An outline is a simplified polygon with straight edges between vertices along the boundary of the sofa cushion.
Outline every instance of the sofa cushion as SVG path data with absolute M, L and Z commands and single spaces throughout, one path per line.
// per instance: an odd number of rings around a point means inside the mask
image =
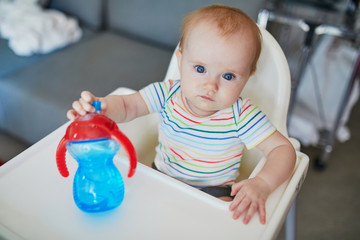
M 29 56 L 17 56 L 11 49 L 8 45 L 8 40 L 0 38 L 0 80 L 1 82 L 1 78 L 8 74 L 15 72 L 30 66 L 35 63 L 47 57 L 53 53 L 47 54 L 36 54 Z M 87 40 L 89 38 L 94 35 L 94 31 L 87 29 L 83 28 L 82 30 L 83 34 L 81 39 L 80 42 L 83 41 Z M 55 51 L 60 51 L 62 48 Z
M 13 51 L 9 48 L 8 44 L 8 40 L 2 39 L 0 37 L 0 78 L 5 75 L 13 72 L 28 66 L 35 62 L 36 62 L 43 58 L 46 55 L 34 55 L 30 57 L 23 57 L 15 55 Z
M 80 23 L 81 24 L 94 30 L 98 30 L 102 27 L 103 9 L 103 5 L 106 2 L 102 0 L 51 0 L 48 5 L 49 8 L 53 8 L 72 16 L 76 16 Z
M 81 91 L 87 89 L 99 96 L 104 96 L 119 87 L 129 87 L 137 90 L 151 82 L 163 80 L 172 52 L 153 47 L 133 41 L 115 34 L 108 32 L 98 35 L 80 44 L 76 44 L 57 52 L 38 62 L 31 67 L 7 76 L 0 80 L 0 128 L 5 129 L 12 134 L 32 143 L 36 142 L 66 121 L 66 111 L 71 108 L 72 102 L 79 98 Z
M 183 1 L 177 0 L 139 0 L 135 1 L 121 0 L 108 0 L 107 9 L 107 18 L 106 22 L 109 29 L 120 31 L 130 35 L 160 44 L 173 49 L 179 41 L 181 24 L 183 19 L 189 12 L 208 5 L 219 3 L 239 8 L 245 12 L 255 20 L 260 6 L 264 0 L 252 0 L 251 2 L 244 0 L 221 0 L 223 1 L 209 0 Z

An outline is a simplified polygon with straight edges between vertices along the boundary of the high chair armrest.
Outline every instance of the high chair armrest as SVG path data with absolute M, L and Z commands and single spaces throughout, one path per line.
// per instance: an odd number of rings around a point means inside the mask
M 297 139 L 290 137 L 289 140 L 293 146 L 296 151 L 300 151 L 301 144 L 300 143 Z
M 303 183 L 307 174 L 309 163 L 309 157 L 301 152 L 297 151 L 297 159 L 295 167 L 293 173 L 290 178 L 277 189 L 274 191 L 284 191 L 280 200 L 277 204 L 275 211 L 273 213 L 271 221 L 269 223 L 268 228 L 264 231 L 264 236 L 277 236 L 280 231 L 284 221 Z M 269 198 L 268 201 L 274 201 Z
M 267 206 L 276 204 L 277 206 L 273 213 L 267 212 L 267 214 L 272 214 L 271 220 L 263 236 L 277 236 L 286 217 L 288 212 L 290 209 L 304 181 L 307 174 L 309 163 L 309 157 L 300 151 L 296 151 L 297 158 L 295 166 L 292 174 L 289 179 L 279 186 L 269 197 L 266 204 Z M 265 157 L 262 157 L 251 174 L 249 178 L 254 177 L 261 170 L 264 165 L 266 161 Z M 278 195 L 279 192 L 282 196 L 279 202 L 275 203 L 278 200 L 275 200 L 274 196 Z M 297 140 L 292 138 L 291 141 L 295 140 L 296 145 Z

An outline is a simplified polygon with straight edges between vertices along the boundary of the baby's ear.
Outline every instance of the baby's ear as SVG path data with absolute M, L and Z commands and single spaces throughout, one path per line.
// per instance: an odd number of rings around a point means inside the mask
M 182 71 L 180 70 L 181 68 L 182 53 L 183 52 L 179 49 L 177 49 L 175 53 L 177 58 L 178 67 L 180 72 Z

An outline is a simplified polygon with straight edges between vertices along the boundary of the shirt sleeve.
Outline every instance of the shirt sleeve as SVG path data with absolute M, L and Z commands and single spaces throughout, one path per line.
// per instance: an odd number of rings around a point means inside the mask
M 277 130 L 276 129 L 267 117 L 257 106 L 253 105 L 249 99 L 242 99 L 240 98 L 238 102 L 239 111 L 239 115 L 237 119 L 237 123 L 238 133 L 239 138 L 245 145 L 247 149 L 251 149 L 264 140 Z
M 166 100 L 169 94 L 171 86 L 172 86 L 173 82 L 172 80 L 168 80 L 166 81 L 153 83 L 147 86 L 139 91 L 147 106 L 149 111 L 149 113 L 160 112 L 161 110 L 164 106 Z

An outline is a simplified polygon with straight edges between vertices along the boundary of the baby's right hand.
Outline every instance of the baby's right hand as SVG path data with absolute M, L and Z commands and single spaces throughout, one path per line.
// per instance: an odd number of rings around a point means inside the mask
M 105 99 L 96 97 L 91 93 L 88 91 L 83 91 L 79 100 L 73 102 L 72 107 L 74 108 L 67 112 L 67 118 L 72 121 L 76 119 L 77 117 L 82 116 L 89 112 L 95 112 L 95 108 L 92 106 L 92 102 L 95 101 L 101 101 L 101 108 L 102 112 L 105 112 L 107 107 Z

